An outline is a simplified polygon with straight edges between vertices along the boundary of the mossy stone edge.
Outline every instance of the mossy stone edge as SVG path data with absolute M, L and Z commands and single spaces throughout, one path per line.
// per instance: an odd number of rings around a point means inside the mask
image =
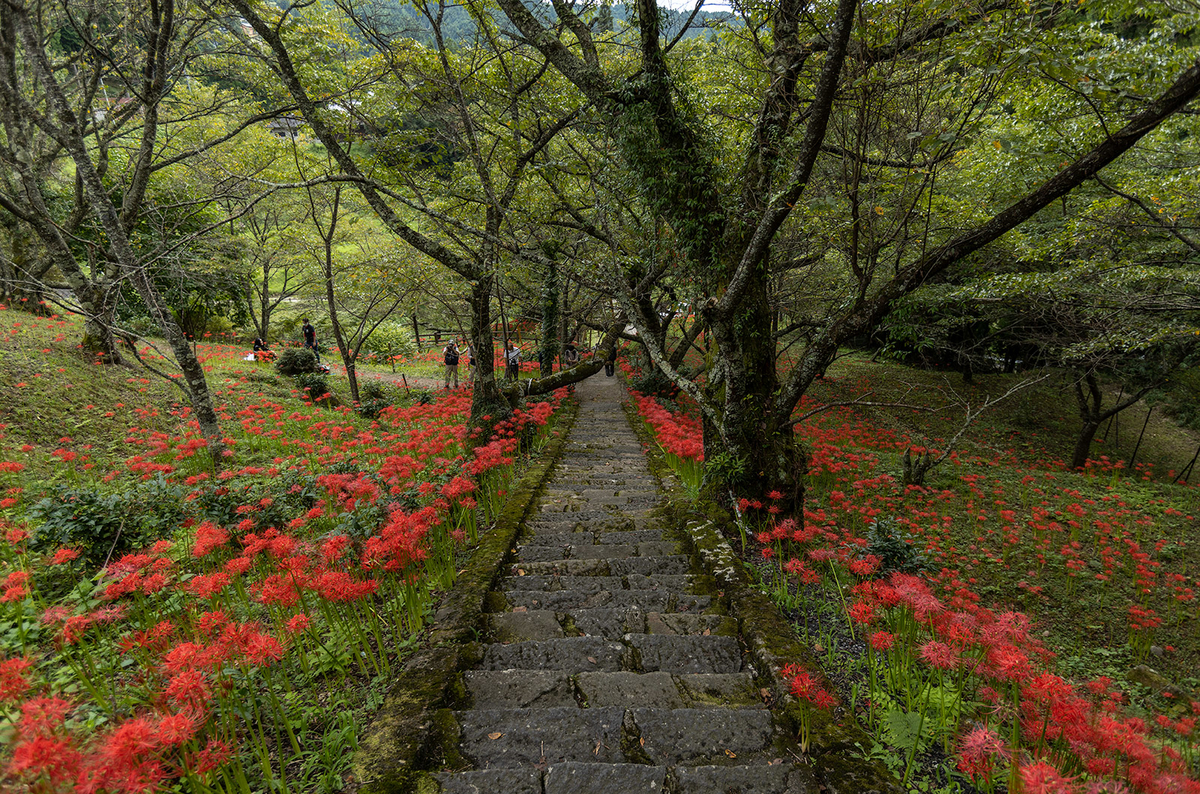
M 663 510 L 707 573 L 715 578 L 720 598 L 726 603 L 728 614 L 736 619 L 747 648 L 760 671 L 769 672 L 775 712 L 789 731 L 799 734 L 801 705 L 791 694 L 781 672 L 786 664 L 799 664 L 817 676 L 821 676 L 821 666 L 808 647 L 797 638 L 793 627 L 768 597 L 753 583 L 742 563 L 718 528 L 734 526 L 733 516 L 718 504 L 707 500 L 693 501 L 680 484 L 653 436 L 630 402 L 624 404 L 630 423 L 648 451 L 650 468 L 658 479 L 668 500 Z M 888 794 L 904 790 L 883 762 L 866 760 L 865 755 L 874 743 L 872 737 L 852 721 L 838 722 L 829 711 L 812 714 L 808 752 L 815 775 L 828 793 Z
M 578 412 L 578 403 L 573 399 L 563 405 L 555 426 L 559 435 L 551 439 L 516 486 L 510 492 L 495 526 L 481 536 L 480 542 L 451 591 L 442 598 L 423 647 L 413 654 L 396 676 L 383 703 L 361 740 L 352 762 L 353 783 L 349 788 L 363 794 L 400 794 L 413 791 L 418 785 L 421 770 L 441 759 L 452 739 L 447 734 L 447 706 L 457 699 L 454 691 L 460 672 L 479 660 L 480 647 L 478 639 L 487 600 L 528 514 L 564 450 L 569 432 Z

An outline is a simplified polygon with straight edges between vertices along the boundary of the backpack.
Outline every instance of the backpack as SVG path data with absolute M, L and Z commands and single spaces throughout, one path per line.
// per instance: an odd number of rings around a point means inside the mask
M 459 354 L 456 352 L 452 352 L 452 348 L 447 348 L 445 352 L 445 364 L 450 366 L 457 365 L 459 360 Z

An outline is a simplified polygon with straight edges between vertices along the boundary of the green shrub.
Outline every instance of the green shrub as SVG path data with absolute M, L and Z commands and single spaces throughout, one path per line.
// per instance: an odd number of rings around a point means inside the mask
M 645 396 L 651 396 L 662 399 L 672 400 L 678 395 L 679 387 L 664 374 L 650 361 L 643 355 L 639 354 L 635 374 L 630 378 L 629 383 L 630 388 Z M 689 371 L 686 366 L 682 366 L 678 369 L 680 374 L 686 377 Z
M 86 565 L 96 568 L 133 550 L 147 546 L 158 540 L 170 537 L 183 522 L 185 488 L 167 481 L 160 475 L 125 492 L 103 493 L 93 490 L 58 486 L 31 507 L 29 514 L 35 527 L 30 546 L 37 552 L 50 552 L 62 547 L 77 549 Z
M 126 324 L 129 330 L 142 337 L 157 336 L 161 333 L 156 323 L 149 316 L 138 316 L 127 322 Z
M 280 373 L 290 376 L 296 376 L 318 372 L 319 365 L 315 354 L 307 348 L 287 348 L 277 357 L 276 368 Z
M 867 536 L 868 542 L 865 553 L 874 555 L 881 560 L 877 574 L 882 576 L 895 571 L 906 573 L 916 573 L 927 567 L 927 561 L 905 533 L 900 532 L 893 518 L 879 518 L 870 525 Z
M 364 401 L 371 400 L 379 400 L 388 398 L 387 391 L 382 381 L 378 380 L 369 380 L 360 384 L 359 390 L 360 396 Z
M 1157 407 L 1161 406 L 1162 410 L 1179 424 L 1185 427 L 1200 430 L 1200 366 L 1181 370 L 1172 376 L 1168 385 L 1148 395 L 1147 401 Z
M 356 410 L 359 415 L 369 419 L 376 419 L 387 408 L 391 407 L 391 401 L 387 399 L 373 399 L 360 402 Z
M 296 382 L 301 389 L 307 391 L 310 399 L 315 401 L 329 394 L 329 385 L 328 380 L 324 374 L 319 372 L 304 372 L 295 377 Z

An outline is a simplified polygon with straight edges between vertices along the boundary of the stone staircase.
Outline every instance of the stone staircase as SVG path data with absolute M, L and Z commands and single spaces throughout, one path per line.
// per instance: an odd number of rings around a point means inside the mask
M 713 579 L 693 573 L 692 561 L 658 524 L 653 508 L 658 504 L 657 484 L 618 402 L 624 393 L 614 379 L 593 378 L 579 386 L 580 412 L 555 476 L 522 533 L 511 569 L 490 598 L 486 642 L 480 665 L 464 674 L 466 708 L 455 712 L 457 751 L 447 751 L 449 769 L 433 775 L 444 794 L 624 794 L 628 792 L 779 794 L 819 790 L 792 737 L 775 724 L 739 642 L 737 622 L 723 614 Z

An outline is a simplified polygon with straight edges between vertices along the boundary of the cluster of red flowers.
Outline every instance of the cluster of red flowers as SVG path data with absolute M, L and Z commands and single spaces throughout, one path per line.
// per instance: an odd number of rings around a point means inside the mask
M 14 520 L 0 519 L 0 608 L 43 612 L 39 631 L 23 639 L 24 654 L 0 653 L 0 708 L 14 715 L 14 733 L 0 761 L 0 783 L 49 791 L 152 791 L 174 784 L 201 790 L 211 774 L 270 775 L 260 759 L 277 757 L 282 768 L 292 727 L 277 696 L 293 687 L 285 681 L 316 663 L 357 665 L 364 674 L 387 676 L 394 643 L 418 630 L 429 607 L 433 558 L 453 573 L 454 544 L 463 542 L 462 515 L 474 516 L 480 477 L 508 467 L 531 432 L 547 424 L 566 393 L 520 410 L 486 439 L 468 439 L 469 396 L 450 393 L 429 404 L 385 409 L 373 423 L 351 413 L 269 399 L 236 375 L 220 391 L 220 416 L 239 429 L 225 443 L 264 464 L 212 473 L 203 462 L 204 440 L 186 407 L 170 411 L 183 432 L 165 433 L 158 408 L 135 408 L 136 424 L 125 433 L 125 443 L 136 452 L 98 480 L 133 484 L 155 477 L 192 488 L 183 501 L 187 518 L 171 538 L 110 561 L 87 598 L 48 599 L 42 577 L 83 575 L 78 548 L 31 549 L 30 533 L 20 522 L 25 501 L 19 488 L 1 505 Z M 64 438 L 53 453 L 26 445 L 20 452 L 76 467 L 90 454 Z M 240 350 L 201 349 L 205 361 L 237 360 Z M 22 473 L 25 464 L 5 460 L 0 477 Z M 206 513 L 207 504 L 229 504 L 229 513 Z M 275 729 L 246 723 L 253 713 Z M 102 714 L 103 730 L 87 729 Z
M 1195 724 L 1200 704 L 1159 705 L 1167 711 L 1151 721 L 1125 715 L 1124 696 L 1107 680 L 1079 688 L 1054 672 L 1054 654 L 1034 635 L 1027 612 L 986 606 L 976 586 L 1012 580 L 1007 594 L 1030 611 L 1074 609 L 1077 594 L 1084 590 L 1108 606 L 1096 620 L 1113 621 L 1119 637 L 1125 617 L 1132 656 L 1139 662 L 1166 629 L 1184 636 L 1200 622 L 1194 574 L 1168 560 L 1186 558 L 1187 527 L 1194 522 L 1184 490 L 1173 506 L 1165 497 L 1138 509 L 1111 485 L 1089 499 L 1068 481 L 1060 461 L 1021 462 L 1015 452 L 998 452 L 990 458 L 952 454 L 947 462 L 962 486 L 953 490 L 903 486 L 883 464 L 909 449 L 924 451 L 901 434 L 872 425 L 847 409 L 827 411 L 800 427 L 811 454 L 809 503 L 801 521 L 777 518 L 773 495 L 737 502 L 738 511 L 761 528 L 754 535 L 782 582 L 812 586 L 831 573 L 837 582 L 857 581 L 845 615 L 889 668 L 888 683 L 918 694 L 940 681 L 985 707 L 959 722 L 959 769 L 989 788 L 1003 770 L 1022 791 L 1100 791 L 1177 792 L 1200 791 L 1200 784 L 1187 774 L 1197 758 Z M 867 552 L 874 524 L 890 521 L 897 537 L 923 558 L 927 574 L 919 578 L 897 572 L 876 580 L 883 559 Z M 676 434 L 683 421 L 654 400 L 639 398 L 639 412 L 664 438 Z M 802 700 L 816 690 L 806 672 L 790 671 L 794 694 Z M 1024 471 L 1019 487 L 990 472 L 999 465 Z M 797 410 L 802 414 L 818 406 L 810 399 Z
M 653 429 L 659 444 L 665 452 L 681 459 L 703 462 L 704 454 L 700 420 L 682 413 L 674 414 L 667 410 L 653 397 L 645 396 L 632 392 L 631 396 L 634 400 L 640 415 Z

